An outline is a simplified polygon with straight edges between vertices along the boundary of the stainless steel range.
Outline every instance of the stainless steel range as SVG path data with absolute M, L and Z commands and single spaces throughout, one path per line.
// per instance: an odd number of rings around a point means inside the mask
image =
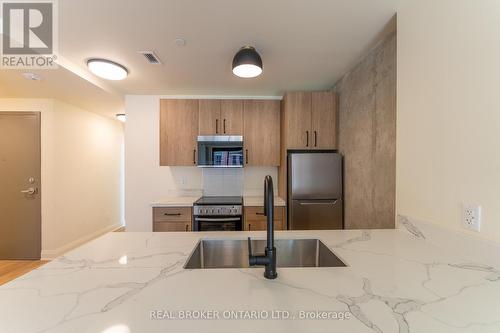
M 243 219 L 242 214 L 243 198 L 240 196 L 204 196 L 194 202 L 193 213 L 193 231 L 241 231 L 243 228 Z

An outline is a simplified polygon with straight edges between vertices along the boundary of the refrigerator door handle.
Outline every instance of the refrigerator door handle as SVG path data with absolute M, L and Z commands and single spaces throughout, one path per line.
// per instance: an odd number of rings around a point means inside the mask
M 300 205 L 325 205 L 329 204 L 331 205 L 335 205 L 338 201 L 336 198 L 335 200 L 328 202 L 299 202 Z

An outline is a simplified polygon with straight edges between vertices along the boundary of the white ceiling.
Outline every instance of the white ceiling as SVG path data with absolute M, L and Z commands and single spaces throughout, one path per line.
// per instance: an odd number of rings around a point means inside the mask
M 90 111 L 103 115 L 112 117 L 117 113 L 123 112 L 124 108 L 123 96 L 102 88 L 82 78 L 71 71 L 61 66 L 56 70 L 31 70 L 27 71 L 11 70 L 0 70 L 0 98 L 50 98 L 57 99 L 81 108 Z M 25 79 L 21 74 L 25 72 L 34 73 L 41 77 L 41 81 L 33 81 Z
M 280 95 L 286 90 L 313 89 L 328 89 L 366 53 L 395 13 L 398 0 L 254 0 L 250 1 L 222 0 L 78 0 L 68 1 L 59 1 L 59 33 L 61 58 L 66 60 L 65 67 L 81 76 L 85 76 L 96 84 L 118 94 L 200 95 Z M 231 71 L 232 57 L 240 47 L 247 44 L 255 46 L 264 61 L 264 74 L 254 79 L 243 79 L 235 77 Z M 120 63 L 129 69 L 130 75 L 126 80 L 118 82 L 105 82 L 89 76 L 84 62 L 90 57 L 103 57 Z M 153 50 L 162 61 L 163 65 L 151 65 L 139 54 L 139 50 Z M 183 37 L 187 42 L 184 47 L 175 46 L 175 37 Z

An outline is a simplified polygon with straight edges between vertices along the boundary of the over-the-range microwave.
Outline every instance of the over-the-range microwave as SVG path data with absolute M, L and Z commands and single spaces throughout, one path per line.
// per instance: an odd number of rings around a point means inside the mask
M 197 167 L 230 168 L 232 167 L 239 168 L 243 167 L 244 162 L 243 147 L 243 136 L 215 135 L 217 136 L 198 136 L 198 144 Z

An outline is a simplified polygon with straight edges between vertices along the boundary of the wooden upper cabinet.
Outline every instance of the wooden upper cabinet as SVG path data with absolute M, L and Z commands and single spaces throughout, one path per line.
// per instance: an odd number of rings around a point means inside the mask
M 312 105 L 311 109 L 312 113 L 312 125 L 311 129 L 312 131 L 311 144 L 312 148 L 321 149 L 331 149 L 336 148 L 336 95 L 332 92 L 312 92 Z
M 224 100 L 210 99 L 208 100 L 199 100 L 199 135 L 242 135 L 243 131 L 243 100 Z
M 284 144 L 287 149 L 336 149 L 336 95 L 332 92 L 290 92 L 285 95 L 283 102 L 283 118 Z
M 160 100 L 160 166 L 191 166 L 196 165 L 196 156 L 199 114 L 199 109 L 198 100 L 168 99 Z
M 220 121 L 221 111 L 221 100 L 212 99 L 210 100 L 199 100 L 199 135 L 216 135 L 221 134 L 221 125 Z
M 243 100 L 221 100 L 220 111 L 220 118 L 222 126 L 221 128 L 222 134 L 227 135 L 243 135 Z
M 285 136 L 286 148 L 291 149 L 306 149 L 311 147 L 311 135 L 312 137 L 311 128 L 311 93 L 305 92 L 292 92 L 286 94 L 283 101 L 284 105 L 285 119 L 284 125 L 286 128 L 284 130 Z
M 245 100 L 243 108 L 244 110 L 243 115 L 244 131 L 245 165 L 250 166 L 280 166 L 280 101 L 274 100 Z

